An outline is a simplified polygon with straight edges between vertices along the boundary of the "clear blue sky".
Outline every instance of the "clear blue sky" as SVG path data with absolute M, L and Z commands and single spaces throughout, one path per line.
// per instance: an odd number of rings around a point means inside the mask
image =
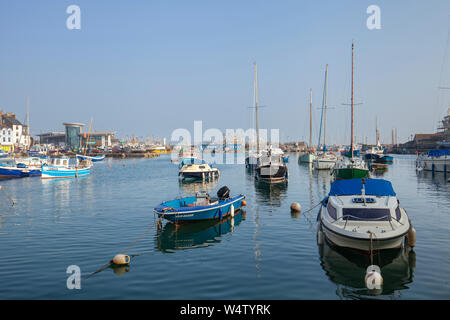
M 450 1 L 363 1 L 244 1 L 107 1 L 96 0 L 12 1 L 0 2 L 0 109 L 17 113 L 20 120 L 26 117 L 26 97 L 31 96 L 31 132 L 62 131 L 62 122 L 69 121 L 88 123 L 93 116 L 95 130 L 116 130 L 119 136 L 169 136 L 174 128 L 193 129 L 193 120 L 204 120 L 204 128 L 248 128 L 251 124 L 251 108 L 253 97 L 253 61 L 259 63 L 259 103 L 267 107 L 260 112 L 261 127 L 280 128 L 282 140 L 308 140 L 309 87 L 314 91 L 314 142 L 317 138 L 325 65 L 329 63 L 329 106 L 336 106 L 328 112 L 327 143 L 348 143 L 350 131 L 350 109 L 340 104 L 350 102 L 351 42 L 355 40 L 356 70 L 356 101 L 365 103 L 357 108 L 356 133 L 359 139 L 368 135 L 369 143 L 375 140 L 375 119 L 377 115 L 383 142 L 391 143 L 391 129 L 396 126 L 401 141 L 413 133 L 433 132 L 450 104 L 450 90 L 443 92 L 436 89 L 440 85 L 450 85 L 450 56 L 443 60 L 450 23 Z M 380 5 L 382 30 L 369 31 L 366 27 L 366 8 L 372 4 Z M 81 30 L 67 30 L 66 25 L 66 9 L 71 3 L 81 7 Z

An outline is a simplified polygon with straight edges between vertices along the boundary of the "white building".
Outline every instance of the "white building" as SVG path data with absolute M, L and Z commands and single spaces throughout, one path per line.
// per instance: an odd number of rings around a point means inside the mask
M 26 125 L 22 125 L 22 123 L 16 119 L 16 115 L 8 112 L 4 113 L 0 111 L 2 134 L 3 136 L 3 128 L 7 129 L 11 129 L 11 136 L 12 144 L 17 148 L 22 149 L 26 149 L 26 150 L 30 147 L 31 143 L 31 139 L 29 135 L 28 128 Z M 5 143 L 10 143 L 6 140 L 8 140 L 8 132 L 6 129 L 5 134 Z M 0 139 L 0 143 L 3 144 L 3 139 Z

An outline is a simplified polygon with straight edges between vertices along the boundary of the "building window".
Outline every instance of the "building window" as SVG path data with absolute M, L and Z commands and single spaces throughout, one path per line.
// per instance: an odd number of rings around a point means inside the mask
M 3 137 L 3 142 L 6 142 L 5 137 Z
M 11 142 L 11 138 L 9 136 L 8 138 L 8 142 Z

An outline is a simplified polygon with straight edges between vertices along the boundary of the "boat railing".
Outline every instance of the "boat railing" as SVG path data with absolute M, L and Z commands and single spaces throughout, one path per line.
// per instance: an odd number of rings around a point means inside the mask
M 362 218 L 352 215 L 347 214 L 340 217 L 331 223 L 333 224 L 339 221 L 339 220 L 343 220 L 344 218 L 348 218 L 345 220 L 344 229 L 345 231 L 348 220 L 349 222 L 349 217 L 356 219 L 354 220 L 368 221 L 372 222 L 373 221 L 381 221 L 381 220 L 386 218 L 386 216 L 379 217 L 377 218 Z M 395 230 L 394 229 L 391 222 L 393 216 L 389 215 L 389 221 L 393 230 Z M 393 219 L 400 223 L 397 219 Z

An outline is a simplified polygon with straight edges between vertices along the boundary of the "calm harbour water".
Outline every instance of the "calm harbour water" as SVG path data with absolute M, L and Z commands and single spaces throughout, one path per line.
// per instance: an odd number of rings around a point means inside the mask
M 206 185 L 212 195 L 223 185 L 227 185 L 233 194 L 244 193 L 247 197 L 247 206 L 244 213 L 222 223 L 201 223 L 176 229 L 165 221 L 161 232 L 153 229 L 126 253 L 133 256 L 129 267 L 108 268 L 87 278 L 132 243 L 154 223 L 155 219 L 152 209 L 162 201 L 201 190 L 201 184 L 180 184 L 177 177 L 178 167 L 171 163 L 168 155 L 153 159 L 108 160 L 95 164 L 92 176 L 77 179 L 47 181 L 36 178 L 8 180 L 0 183 L 17 202 L 12 209 L 6 196 L 0 191 L 0 299 L 351 299 L 366 298 L 389 299 L 450 299 L 450 186 L 443 174 L 415 173 L 415 156 L 397 156 L 383 177 L 391 181 L 402 205 L 407 211 L 417 232 L 417 245 L 412 252 L 399 251 L 392 255 L 378 257 L 384 281 L 383 293 L 378 296 L 368 296 L 364 284 L 365 269 L 369 264 L 369 258 L 349 251 L 333 249 L 326 245 L 319 247 L 316 242 L 316 218 L 318 207 L 306 214 L 308 209 L 317 204 L 328 192 L 331 179 L 329 172 L 314 172 L 306 165 L 298 165 L 296 154 L 291 154 L 289 161 L 289 184 L 282 186 L 267 186 L 255 183 L 253 176 L 241 165 L 218 165 L 221 174 L 220 181 Z M 79 265 L 82 273 L 81 290 L 67 290 L 68 265 Z M 289 207 L 294 200 L 302 205 L 302 213 L 297 216 L 291 215 Z

